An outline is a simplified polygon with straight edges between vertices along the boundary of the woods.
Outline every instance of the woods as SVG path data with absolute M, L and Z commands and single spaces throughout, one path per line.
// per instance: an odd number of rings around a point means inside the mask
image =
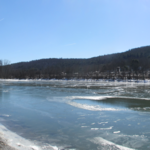
M 131 78 L 149 78 L 150 62 L 150 46 L 145 46 L 147 47 L 143 47 L 132 49 L 122 53 L 118 53 L 114 54 L 95 57 L 87 59 L 62 59 L 51 58 L 47 59 L 35 60 L 28 62 L 21 62 L 13 64 L 10 64 L 10 61 L 6 60 L 0 60 L 0 78 L 10 78 L 27 79 L 25 78 L 32 79 L 37 79 L 41 78 L 48 79 L 56 78 L 60 79 L 65 78 L 71 79 L 69 78 L 98 78 L 96 79 L 103 78 L 111 78 L 109 79 L 120 78 L 124 79 L 126 78 L 130 79 Z M 119 66 L 119 70 L 118 72 L 118 68 Z

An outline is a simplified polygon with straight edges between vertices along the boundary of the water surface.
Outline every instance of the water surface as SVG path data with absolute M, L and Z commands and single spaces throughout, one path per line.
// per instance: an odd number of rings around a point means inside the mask
M 72 80 L 68 81 L 64 80 L 38 81 L 39 80 L 27 81 L 1 80 L 0 87 L 0 121 L 7 129 L 0 130 L 4 133 L 8 129 L 14 133 L 38 146 L 39 149 L 64 149 L 88 150 L 86 149 L 94 150 L 99 149 L 97 150 L 109 149 L 113 150 L 120 149 L 136 149 L 143 150 L 150 149 L 149 145 L 150 137 L 150 94 L 149 96 L 150 88 L 149 84 L 117 82 L 109 82 L 89 80 Z M 26 145 L 23 140 L 18 141 L 23 145 L 20 149 L 32 149 Z M 12 144 L 15 138 L 12 133 L 11 136 Z

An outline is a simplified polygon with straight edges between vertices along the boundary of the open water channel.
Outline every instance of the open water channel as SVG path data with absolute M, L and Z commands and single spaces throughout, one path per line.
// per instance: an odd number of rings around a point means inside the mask
M 150 149 L 150 83 L 113 82 L 89 80 L 33 80 L 0 80 L 0 136 L 8 140 L 8 144 L 20 150 L 28 150 L 32 149 L 43 150 L 105 150 L 128 150 L 132 149 L 145 150 Z

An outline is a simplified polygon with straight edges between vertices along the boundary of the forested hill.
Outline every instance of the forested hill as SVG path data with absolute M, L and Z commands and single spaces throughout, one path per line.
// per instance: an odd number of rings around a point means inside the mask
M 57 58 L 44 59 L 36 60 L 28 62 L 22 62 L 14 64 L 12 64 L 12 68 L 16 70 L 30 70 L 54 72 L 56 73 L 63 72 L 71 73 L 74 72 L 80 72 L 82 73 L 92 71 L 112 71 L 116 69 L 116 67 L 120 66 L 122 70 L 126 69 L 130 69 L 133 67 L 134 63 L 137 63 L 140 68 L 144 70 L 150 68 L 150 46 L 145 46 L 147 47 L 142 47 L 129 50 L 125 52 L 95 57 L 87 59 L 55 59 Z
M 73 73 L 85 74 L 91 72 L 99 71 L 100 72 L 108 72 L 115 71 L 117 67 L 120 67 L 122 71 L 128 71 L 132 70 L 137 71 L 137 70 L 144 71 L 150 69 L 150 46 L 144 46 L 146 47 L 141 47 L 129 50 L 125 52 L 95 57 L 87 59 L 59 59 L 53 58 L 36 60 L 28 62 L 23 62 L 12 64 L 11 65 L 11 75 L 19 78 L 21 76 L 27 76 L 27 75 L 31 76 L 34 74 L 50 74 L 48 75 L 55 74 L 61 74 L 62 72 L 68 74 L 75 74 Z

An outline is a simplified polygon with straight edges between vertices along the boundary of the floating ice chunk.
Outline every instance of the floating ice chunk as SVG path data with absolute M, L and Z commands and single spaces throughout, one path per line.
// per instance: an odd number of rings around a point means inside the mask
M 110 130 L 114 127 L 112 126 L 108 128 L 100 128 L 100 130 Z
M 52 150 L 59 150 L 58 147 L 54 146 L 50 146 L 54 149 Z
M 38 150 L 40 149 L 36 146 L 31 146 L 29 147 L 33 150 Z
M 73 99 L 84 99 L 97 100 L 103 100 L 109 98 L 113 98 L 113 96 L 93 96 L 95 97 L 91 96 L 74 96 L 70 98 Z
M 96 124 L 94 123 L 90 124 L 92 125 Z
M 97 123 L 100 124 L 107 124 L 109 122 L 100 122 L 102 123 Z
M 19 147 L 24 146 L 22 144 L 18 143 L 17 144 Z
M 91 128 L 91 130 L 99 130 L 99 128 Z
M 78 103 L 69 101 L 68 104 L 73 106 L 76 107 L 83 109 L 94 111 L 121 111 L 126 110 L 128 109 L 123 109 L 109 108 L 104 108 L 97 105 L 95 106 L 83 104 Z
M 48 145 L 46 146 L 41 147 L 45 150 L 45 149 L 48 150 L 59 150 L 59 148 L 55 146 Z
M 116 131 L 112 133 L 118 134 L 116 133 L 120 133 L 120 131 Z

